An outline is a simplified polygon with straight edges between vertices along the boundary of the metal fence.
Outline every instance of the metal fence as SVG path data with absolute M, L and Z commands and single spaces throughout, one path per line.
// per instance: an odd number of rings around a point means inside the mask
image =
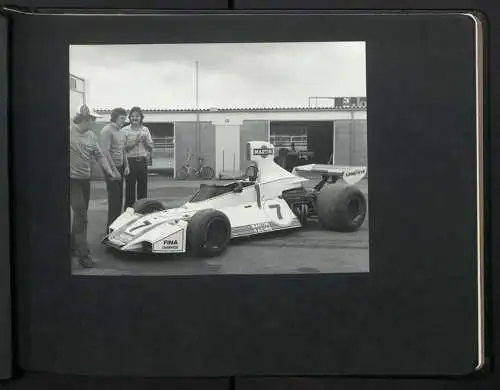
M 308 151 L 308 139 L 307 135 L 292 136 L 290 135 L 270 135 L 270 143 L 277 149 L 285 148 L 291 151 L 293 146 L 296 151 Z
M 151 168 L 156 169 L 173 169 L 175 165 L 175 146 L 174 137 L 152 137 L 153 142 L 152 163 Z

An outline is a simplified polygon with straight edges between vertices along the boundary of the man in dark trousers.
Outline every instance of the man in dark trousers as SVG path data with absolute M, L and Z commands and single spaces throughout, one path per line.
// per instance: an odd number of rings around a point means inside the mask
M 150 131 L 144 124 L 144 116 L 142 110 L 138 107 L 133 107 L 129 113 L 130 124 L 123 128 L 126 139 L 126 152 L 128 161 L 130 168 L 130 174 L 126 180 L 126 192 L 125 207 L 132 207 L 135 201 L 147 197 L 148 181 L 148 174 L 149 156 L 153 149 L 153 143 Z
M 80 264 L 86 268 L 91 268 L 94 264 L 90 252 L 87 240 L 88 211 L 90 195 L 91 167 L 91 163 L 93 159 L 99 163 L 103 170 L 105 175 L 109 176 L 110 180 L 115 180 L 118 178 L 109 165 L 100 148 L 97 135 L 92 130 L 97 116 L 91 112 L 87 106 L 83 105 L 79 109 L 73 120 L 73 124 L 70 129 L 70 200 L 73 217 L 71 232 L 71 249 L 72 255 L 77 257 Z
M 115 176 L 119 176 L 120 180 L 114 180 L 106 179 L 108 198 L 108 217 L 105 235 L 109 233 L 109 227 L 118 216 L 122 213 L 123 207 L 123 177 L 129 175 L 129 168 L 127 159 L 125 153 L 125 136 L 122 127 L 126 120 L 126 111 L 122 108 L 116 108 L 111 111 L 109 123 L 102 129 L 100 136 L 100 143 L 103 153 L 107 159 L 110 166 L 113 171 Z

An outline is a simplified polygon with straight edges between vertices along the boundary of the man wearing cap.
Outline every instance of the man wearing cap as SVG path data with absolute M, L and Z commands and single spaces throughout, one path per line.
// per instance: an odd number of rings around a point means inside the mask
M 94 158 L 99 163 L 103 170 L 108 176 L 113 177 L 114 174 L 109 165 L 100 148 L 97 135 L 92 131 L 97 115 L 91 112 L 87 105 L 82 105 L 73 120 L 73 124 L 70 129 L 70 200 L 73 217 L 71 232 L 71 248 L 72 254 L 76 256 L 83 267 L 88 268 L 92 267 L 94 263 L 92 259 L 87 241 L 87 235 L 88 211 L 90 196 L 91 162 Z
M 129 168 L 128 161 L 125 154 L 125 136 L 122 128 L 127 118 L 125 109 L 121 108 L 116 108 L 111 111 L 109 123 L 102 129 L 100 136 L 100 142 L 101 148 L 108 161 L 115 175 L 121 178 L 118 180 L 110 180 L 108 177 L 106 180 L 108 196 L 108 217 L 107 221 L 106 234 L 108 233 L 109 227 L 116 218 L 122 213 L 123 203 L 123 176 L 129 175 Z

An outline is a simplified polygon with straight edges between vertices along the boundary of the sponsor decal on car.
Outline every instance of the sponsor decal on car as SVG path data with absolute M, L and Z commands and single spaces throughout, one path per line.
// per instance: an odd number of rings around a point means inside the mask
M 268 222 L 264 222 L 262 223 L 252 224 L 251 227 L 252 231 L 256 233 L 263 233 L 268 232 L 273 230 L 272 225 L 272 224 Z
M 353 185 L 360 181 L 366 174 L 367 170 L 363 167 L 358 167 L 360 168 L 354 168 L 348 169 L 344 172 L 343 177 L 344 181 L 348 184 Z
M 267 158 L 268 156 L 273 154 L 273 150 L 264 145 L 263 146 L 259 148 L 253 149 L 253 155 L 256 156 L 260 156 L 264 158 Z
M 181 228 L 176 232 L 168 236 L 163 238 L 156 242 L 153 246 L 153 252 L 159 252 L 157 253 L 165 252 L 163 253 L 172 252 L 182 252 L 184 249 L 184 230 Z
M 179 249 L 179 244 L 177 239 L 166 239 L 162 241 L 162 249 Z
M 356 169 L 347 170 L 343 175 L 347 177 L 357 175 L 361 175 L 365 174 L 366 170 L 367 169 L 361 168 L 354 168 Z

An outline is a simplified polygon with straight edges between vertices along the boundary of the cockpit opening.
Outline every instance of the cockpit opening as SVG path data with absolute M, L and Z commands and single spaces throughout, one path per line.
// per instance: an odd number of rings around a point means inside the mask
M 239 181 L 226 184 L 201 184 L 199 189 L 192 197 L 188 202 L 194 203 L 203 201 L 229 193 L 236 192 L 240 192 L 244 189 L 255 185 L 255 182 L 245 181 Z

